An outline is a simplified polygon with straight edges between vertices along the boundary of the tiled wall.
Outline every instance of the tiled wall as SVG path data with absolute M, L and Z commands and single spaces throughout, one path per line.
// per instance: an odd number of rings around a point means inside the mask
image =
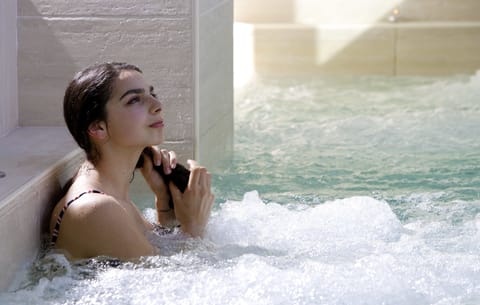
M 17 7 L 17 0 L 2 0 L 0 3 L 0 93 L 0 137 L 4 136 L 18 125 L 17 87 L 17 29 L 16 25 Z

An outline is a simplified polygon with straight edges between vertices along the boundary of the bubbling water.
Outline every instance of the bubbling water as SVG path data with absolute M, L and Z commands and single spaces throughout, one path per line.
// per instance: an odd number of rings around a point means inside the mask
M 9 293 L 0 294 L 0 304 L 345 304 L 391 304 L 480 305 L 480 153 L 480 103 L 480 72 L 472 76 L 462 76 L 445 79 L 364 77 L 329 79 L 325 78 L 262 80 L 237 95 L 235 107 L 235 154 L 233 162 L 220 172 L 214 173 L 212 183 L 217 200 L 204 240 L 188 238 L 179 232 L 159 238 L 153 242 L 160 248 L 162 255 L 124 262 L 102 258 L 70 263 L 62 255 L 51 253 L 34 262 Z M 136 201 L 151 221 L 156 218 L 151 199 Z
M 214 211 L 204 240 L 177 237 L 183 241 L 182 249 L 171 255 L 144 258 L 137 262 L 123 263 L 112 266 L 101 261 L 71 264 L 60 255 L 48 255 L 42 265 L 45 273 L 27 288 L 0 297 L 0 304 L 32 303 L 37 304 L 352 304 L 474 304 L 480 300 L 480 216 L 458 225 L 452 225 L 445 221 L 427 222 L 420 221 L 402 225 L 386 202 L 368 197 L 354 197 L 331 201 L 316 205 L 264 203 L 256 191 L 246 193 L 242 201 L 227 201 Z

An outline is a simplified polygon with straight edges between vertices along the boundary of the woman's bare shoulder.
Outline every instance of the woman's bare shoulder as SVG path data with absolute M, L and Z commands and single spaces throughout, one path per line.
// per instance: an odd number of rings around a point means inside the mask
M 113 197 L 105 194 L 100 191 L 93 190 L 79 191 L 74 189 L 68 191 L 64 197 L 59 200 L 52 211 L 51 220 L 55 222 L 62 209 L 68 210 L 68 214 L 66 210 L 63 217 L 72 216 L 85 216 L 96 211 L 114 209 L 118 207 L 117 200 Z
M 142 231 L 136 229 L 131 217 L 118 201 L 114 197 L 104 194 L 88 193 L 77 199 L 79 201 L 69 206 L 68 211 L 66 212 L 60 228 L 59 242 L 58 246 L 62 248 L 67 248 L 70 253 L 75 257 L 91 257 L 101 255 L 111 256 L 120 258 L 137 257 L 141 255 L 148 255 L 153 251 L 143 235 Z
M 86 191 L 74 197 L 75 201 L 70 204 L 68 208 L 70 215 L 79 213 L 78 217 L 79 216 L 86 216 L 92 213 L 96 213 L 101 212 L 106 210 L 117 209 L 120 207 L 117 200 L 112 196 L 110 196 L 99 191 Z M 69 202 L 65 200 L 64 202 Z
M 103 194 L 89 193 L 76 200 L 78 201 L 68 207 L 68 210 L 65 214 L 63 223 L 65 223 L 65 229 L 84 235 L 88 232 L 102 232 L 106 233 L 112 230 L 118 230 L 120 224 L 126 224 L 130 223 L 130 218 L 129 216 L 114 197 Z

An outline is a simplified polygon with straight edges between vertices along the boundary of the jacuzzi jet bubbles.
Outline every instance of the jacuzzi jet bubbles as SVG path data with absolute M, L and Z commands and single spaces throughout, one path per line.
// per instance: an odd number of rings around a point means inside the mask
M 235 159 L 224 172 L 214 172 L 212 184 L 218 198 L 204 239 L 189 239 L 179 234 L 157 239 L 161 255 L 126 263 L 96 261 L 85 264 L 71 263 L 62 256 L 49 256 L 36 262 L 26 288 L 15 286 L 10 293 L 0 294 L 0 305 L 33 304 L 37 305 L 66 304 L 128 305 L 143 304 L 249 304 L 360 305 L 367 304 L 408 305 L 415 304 L 460 305 L 480 304 L 480 177 L 476 175 L 480 162 L 480 130 L 478 98 L 480 90 L 480 74 L 445 79 L 368 77 L 303 79 L 266 79 L 247 88 L 235 106 Z M 157 219 L 150 193 L 134 199 L 150 221 Z

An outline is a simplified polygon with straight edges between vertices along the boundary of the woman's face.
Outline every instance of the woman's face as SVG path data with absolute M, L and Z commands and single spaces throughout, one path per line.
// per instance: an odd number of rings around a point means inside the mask
M 137 146 L 142 147 L 159 144 L 163 141 L 163 133 L 164 123 L 161 115 L 162 105 L 157 99 L 152 86 L 148 84 L 141 73 L 134 70 L 122 70 L 114 83 L 111 97 L 106 105 L 107 119 L 107 129 L 109 141 L 113 141 L 117 144 L 123 146 Z

